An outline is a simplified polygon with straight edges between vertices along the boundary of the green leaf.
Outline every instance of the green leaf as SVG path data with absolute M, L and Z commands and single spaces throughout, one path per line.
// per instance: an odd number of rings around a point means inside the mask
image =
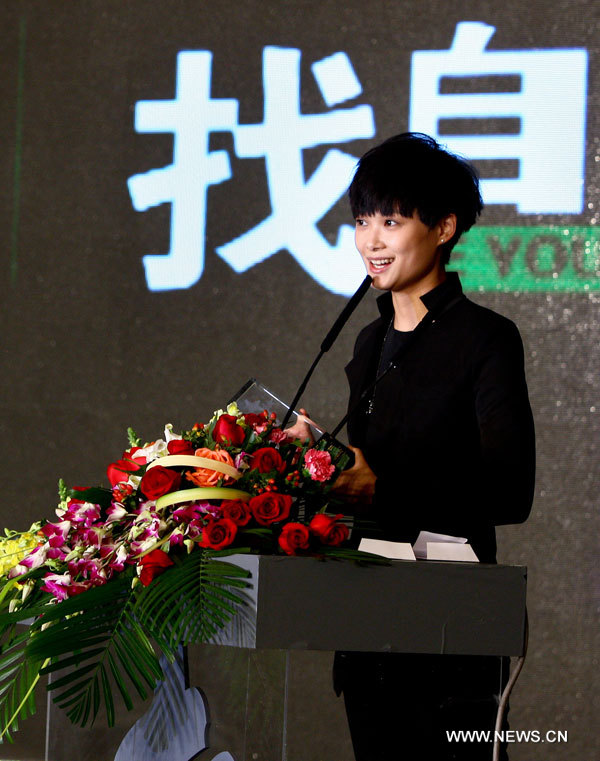
M 39 673 L 42 663 L 38 659 L 30 660 L 26 658 L 26 646 L 29 636 L 29 631 L 17 631 L 15 627 L 11 627 L 2 646 L 2 652 L 3 656 L 0 661 L 0 719 L 1 723 L 0 736 L 12 742 L 11 731 L 17 731 L 19 719 L 29 717 L 35 710 L 35 706 L 31 698 L 33 689 L 39 678 Z
M 22 650 L 16 650 L 12 647 L 9 649 L 11 650 L 10 655 L 8 655 L 0 661 L 0 676 L 4 676 L 6 671 L 10 672 L 13 671 L 16 666 L 12 666 L 22 657 Z
M 124 573 L 103 586 L 90 589 L 79 595 L 59 603 L 44 613 L 43 620 L 48 626 L 31 632 L 26 648 L 27 656 L 54 660 L 43 668 L 45 672 L 61 672 L 59 678 L 50 682 L 48 689 L 54 692 L 53 701 L 67 710 L 69 718 L 82 726 L 94 721 L 103 704 L 110 725 L 114 724 L 115 702 L 112 690 L 116 687 L 126 708 L 131 709 L 133 702 L 127 680 L 131 680 L 137 694 L 146 699 L 148 694 L 141 681 L 146 681 L 152 690 L 162 674 L 157 656 L 146 634 L 131 614 L 136 592 L 131 588 L 131 573 Z M 122 665 L 125 659 L 127 668 Z
M 92 706 L 93 716 L 96 716 L 99 710 L 100 706 L 100 693 L 98 679 L 94 679 L 92 686 Z
M 84 661 L 104 652 L 104 648 L 96 648 L 83 653 L 79 652 L 68 658 L 64 658 L 59 662 L 52 663 L 40 670 L 40 674 L 45 674 L 74 665 L 78 665 Z
M 162 679 L 163 675 L 159 662 L 151 645 L 142 628 L 134 618 L 126 612 L 128 628 L 126 632 L 131 631 L 131 635 L 127 638 L 129 648 L 137 652 L 148 670 L 154 676 L 156 680 Z M 164 654 L 170 656 L 169 652 Z
M 120 646 L 117 640 L 115 640 L 115 650 L 120 662 L 132 683 L 133 683 L 138 693 L 144 701 L 147 697 L 147 692 L 134 667 L 130 659 Z
M 269 539 L 272 535 L 272 530 L 265 528 L 252 528 L 250 529 L 244 529 L 239 533 L 245 535 L 249 534 L 252 535 L 257 535 L 262 536 Z
M 111 687 L 104 666 L 100 665 L 100 670 L 107 716 L 107 722 L 109 727 L 114 726 L 114 704 Z
M 83 490 L 69 489 L 66 496 L 76 499 L 82 499 L 90 503 L 99 505 L 106 510 L 110 507 L 112 499 L 112 490 L 101 487 L 91 487 Z
M 97 669 L 97 663 L 88 664 L 77 669 L 75 671 L 69 670 L 68 673 L 57 679 L 53 679 L 47 688 L 55 690 L 59 689 L 66 685 L 70 684 L 77 679 L 86 675 L 90 672 Z
M 94 678 L 94 674 L 88 679 L 84 679 L 70 687 L 59 695 L 57 696 L 53 696 L 53 702 L 62 707 L 73 704 L 79 704 L 84 697 L 82 699 L 82 693 L 90 680 Z M 53 682 L 49 682 L 47 685 L 47 690 L 51 691 L 55 686 Z M 69 698 L 73 698 L 70 700 L 66 700 Z
M 124 702 L 128 710 L 133 709 L 133 702 L 126 687 L 125 682 L 117 665 L 113 656 L 109 650 L 107 656 L 108 661 L 111 672 L 117 686 L 120 692 Z
M 143 649 L 137 647 L 135 641 L 127 641 L 118 634 L 115 637 L 115 648 L 116 652 L 129 653 L 131 656 L 131 660 L 137 671 L 146 682 L 149 688 L 153 689 L 157 680 L 161 679 L 162 673 L 158 676 L 154 671 L 153 664 L 148 662 L 147 656 Z M 138 688 L 138 693 L 144 698 L 145 691 Z
M 58 484 L 58 489 L 59 499 L 62 501 L 66 501 L 68 494 L 68 490 L 64 480 L 60 477 Z
M 80 707 L 78 713 L 77 719 L 77 723 L 84 725 L 87 723 L 89 717 L 91 706 L 91 691 L 86 694 L 85 700 L 80 703 Z
M 128 427 L 127 430 L 128 439 L 130 447 L 135 447 L 140 445 L 141 440 L 134 431 L 132 427 Z
M 225 625 L 246 602 L 242 591 L 248 586 L 247 571 L 227 562 L 216 560 L 210 551 L 200 549 L 184 557 L 181 563 L 170 568 L 160 576 L 160 580 L 141 590 L 134 607 L 134 613 L 142 625 L 162 642 L 166 639 L 169 649 L 174 651 L 180 641 L 186 644 L 199 641 L 205 641 Z M 172 605 L 176 598 L 178 605 Z
M 24 647 L 22 653 L 22 659 L 17 668 L 13 669 L 0 688 L 0 712 L 2 728 L 0 734 L 0 741 L 5 738 L 10 742 L 14 742 L 11 733 L 18 730 L 19 720 L 27 718 L 35 713 L 35 704 L 33 698 L 33 690 L 39 678 L 40 663 L 36 661 L 32 662 L 25 659 Z

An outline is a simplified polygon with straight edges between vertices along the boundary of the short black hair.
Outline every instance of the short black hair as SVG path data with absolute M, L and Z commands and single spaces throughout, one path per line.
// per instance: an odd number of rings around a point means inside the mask
M 348 192 L 352 213 L 355 218 L 379 213 L 385 215 L 399 214 L 411 218 L 416 211 L 421 221 L 431 229 L 442 219 L 453 212 L 456 216 L 457 228 L 453 237 L 442 246 L 444 265 L 449 261 L 451 251 L 463 232 L 469 230 L 476 221 L 483 208 L 477 172 L 467 160 L 444 149 L 431 137 L 422 133 L 408 132 L 392 137 L 370 150 L 360 159 Z

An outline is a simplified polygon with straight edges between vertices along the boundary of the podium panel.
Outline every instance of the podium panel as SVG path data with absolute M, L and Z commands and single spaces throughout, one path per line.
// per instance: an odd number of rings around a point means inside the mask
M 165 667 L 166 679 L 157 689 L 152 703 L 137 708 L 134 713 L 116 710 L 118 726 L 106 731 L 103 716 L 92 729 L 76 729 L 53 705 L 49 705 L 47 761 L 71 761 L 75 747 L 80 761 L 223 761 L 354 761 L 343 704 L 333 691 L 332 673 L 333 650 L 515 656 L 524 650 L 526 569 L 521 567 L 455 563 L 394 561 L 388 566 L 365 566 L 317 558 L 237 555 L 225 559 L 249 569 L 253 578 L 243 615 L 236 618 L 214 644 L 190 646 L 181 662 Z
M 518 656 L 523 653 L 525 641 L 526 567 L 439 561 L 391 561 L 390 565 L 367 565 L 306 557 L 258 556 L 237 555 L 226 559 L 250 570 L 253 582 L 251 608 L 245 612 L 247 626 L 225 633 L 221 643 L 268 649 L 344 650 L 441 654 Z

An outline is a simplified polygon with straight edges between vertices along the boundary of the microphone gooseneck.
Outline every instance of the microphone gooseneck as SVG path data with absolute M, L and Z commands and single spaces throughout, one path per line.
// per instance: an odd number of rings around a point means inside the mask
M 321 343 L 320 352 L 314 360 L 296 393 L 280 427 L 285 428 L 317 365 L 325 352 L 329 350 L 337 338 L 342 329 L 361 300 L 371 285 L 372 279 L 368 274 L 364 279 L 359 287 L 347 303 L 331 328 Z
M 321 344 L 321 353 L 327 352 L 331 347 L 351 315 L 369 288 L 372 282 L 372 277 L 368 274 L 364 279 L 359 287 L 347 303 L 324 339 Z

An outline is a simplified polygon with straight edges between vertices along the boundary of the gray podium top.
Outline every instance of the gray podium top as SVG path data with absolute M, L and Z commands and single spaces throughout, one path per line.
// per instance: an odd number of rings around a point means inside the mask
M 394 561 L 388 566 L 359 566 L 351 562 L 300 557 L 237 555 L 223 559 L 241 565 L 251 571 L 253 588 L 245 626 L 232 628 L 220 643 L 268 649 L 347 650 L 366 651 L 519 656 L 524 652 L 526 589 L 526 567 L 435 561 Z

